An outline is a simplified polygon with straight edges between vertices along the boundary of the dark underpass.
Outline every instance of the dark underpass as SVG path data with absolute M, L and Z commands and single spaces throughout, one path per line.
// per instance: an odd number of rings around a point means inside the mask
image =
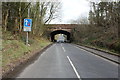
M 51 40 L 52 42 L 56 42 L 55 35 L 59 34 L 63 34 L 67 36 L 66 40 L 68 41 L 66 42 L 70 42 L 72 40 L 70 39 L 71 35 L 70 32 L 69 32 L 62 30 L 57 30 L 50 33 Z

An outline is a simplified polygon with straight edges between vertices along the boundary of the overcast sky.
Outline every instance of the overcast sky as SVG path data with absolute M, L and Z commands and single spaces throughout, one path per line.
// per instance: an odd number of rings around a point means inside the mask
M 70 20 L 74 20 L 80 17 L 80 16 L 84 16 L 88 17 L 89 12 L 90 8 L 89 3 L 87 0 L 61 0 L 62 4 L 62 12 L 61 10 L 62 17 L 61 15 L 61 20 L 54 20 L 50 23 L 54 23 L 59 24 L 57 23 L 62 24 L 60 23 L 65 24 L 70 22 Z

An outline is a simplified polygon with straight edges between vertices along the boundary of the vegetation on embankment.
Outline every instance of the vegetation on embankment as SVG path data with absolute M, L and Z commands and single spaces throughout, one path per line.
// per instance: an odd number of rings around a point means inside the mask
M 102 29 L 98 28 L 88 25 L 82 25 L 78 26 L 74 29 L 72 33 L 73 41 L 75 43 L 89 46 L 99 48 L 104 50 L 109 51 L 116 53 L 118 53 L 119 55 L 120 51 L 120 39 L 116 39 L 114 35 L 115 34 L 113 34 L 110 32 L 102 33 Z
M 76 43 L 80 43 L 80 44 L 92 46 L 103 49 L 107 50 L 120 54 L 120 21 L 119 23 L 120 19 L 120 15 L 119 11 L 120 7 L 120 1 L 116 2 L 107 2 L 91 3 L 91 9 L 89 13 L 89 21 L 88 23 L 88 19 L 83 17 L 84 18 L 80 18 L 77 20 L 75 21 L 79 24 L 82 24 L 77 26 L 75 26 L 77 27 L 73 29 L 72 32 L 73 41 Z
M 24 61 L 25 58 L 29 58 L 29 56 L 32 56 L 34 52 L 35 51 L 39 50 L 44 47 L 51 43 L 49 42 L 50 41 L 46 38 L 48 34 L 47 32 L 47 28 L 45 25 L 50 23 L 53 19 L 58 18 L 61 5 L 60 2 L 55 2 L 57 3 L 51 2 L 28 2 L 25 0 L 26 2 L 2 2 L 2 36 L 3 34 L 2 41 L 2 61 L 2 67 L 3 73 L 7 71 L 17 64 L 18 63 L 22 61 Z M 26 33 L 27 32 L 23 31 L 24 21 L 25 18 L 29 18 L 32 19 L 32 28 L 30 32 L 29 33 L 29 42 L 30 46 L 26 46 L 25 43 L 26 37 Z
M 30 37 L 29 40 L 29 44 L 30 46 L 25 45 L 25 37 L 26 39 L 25 35 L 17 36 L 14 36 L 10 33 L 12 32 L 2 32 L 4 33 L 2 43 L 2 68 L 3 74 L 8 71 L 12 68 L 16 66 L 16 64 L 18 64 L 25 60 L 26 59 L 30 59 L 28 58 L 34 55 L 36 51 L 39 51 L 46 46 L 50 44 L 50 43 L 47 39 L 38 37 Z M 17 37 L 17 39 L 15 38 Z

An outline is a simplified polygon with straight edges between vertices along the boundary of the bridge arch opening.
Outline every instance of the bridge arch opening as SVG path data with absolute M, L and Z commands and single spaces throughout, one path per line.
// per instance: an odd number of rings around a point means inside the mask
M 57 30 L 50 33 L 51 40 L 52 42 L 56 42 L 57 40 L 56 41 L 55 37 L 57 34 L 61 34 L 66 35 L 66 42 L 70 42 L 70 32 L 62 30 Z

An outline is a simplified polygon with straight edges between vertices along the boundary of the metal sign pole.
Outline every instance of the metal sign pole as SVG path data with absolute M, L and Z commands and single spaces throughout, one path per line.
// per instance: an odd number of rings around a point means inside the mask
M 23 30 L 26 31 L 26 45 L 30 46 L 29 45 L 29 31 L 31 31 L 32 23 L 32 19 L 30 19 L 30 8 L 26 9 L 28 10 L 28 18 L 25 18 L 24 21 L 24 26 Z
M 26 45 L 28 45 L 28 32 L 27 30 L 27 34 L 26 37 L 27 35 L 26 40 Z
M 28 30 L 27 32 L 26 41 L 26 45 L 28 45 Z M 30 16 L 30 9 L 28 7 L 28 19 Z

